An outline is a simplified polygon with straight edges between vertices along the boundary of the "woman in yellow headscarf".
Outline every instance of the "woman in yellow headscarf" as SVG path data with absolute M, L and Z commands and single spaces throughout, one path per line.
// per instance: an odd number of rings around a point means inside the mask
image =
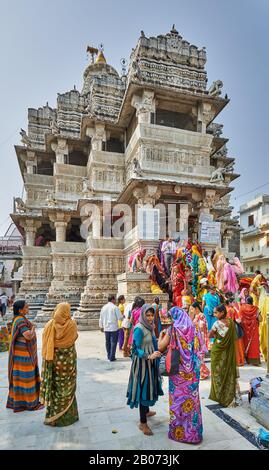
M 41 403 L 45 404 L 47 408 L 46 413 L 45 424 L 56 426 L 67 426 L 72 424 L 79 419 L 76 398 L 75 394 L 76 390 L 77 358 L 75 346 L 75 342 L 78 336 L 76 322 L 71 319 L 71 311 L 69 303 L 59 303 L 54 312 L 53 317 L 46 325 L 43 332 L 42 355 L 43 360 L 40 399 Z

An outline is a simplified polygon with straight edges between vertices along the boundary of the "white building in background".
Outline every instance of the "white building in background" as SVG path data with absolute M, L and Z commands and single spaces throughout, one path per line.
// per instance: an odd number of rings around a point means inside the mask
M 241 256 L 241 260 L 247 273 L 252 273 L 256 270 L 260 270 L 264 275 L 269 276 L 269 195 L 262 194 L 257 196 L 252 200 L 240 207 L 240 224 L 242 228 L 240 246 Z

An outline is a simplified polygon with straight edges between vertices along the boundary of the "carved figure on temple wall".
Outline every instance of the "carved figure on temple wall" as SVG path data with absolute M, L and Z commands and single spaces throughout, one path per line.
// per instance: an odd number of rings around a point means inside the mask
M 22 142 L 24 146 L 29 147 L 31 147 L 31 142 L 25 130 L 21 128 L 20 134 L 22 138 L 21 137 L 21 142 Z
M 57 123 L 57 121 L 55 117 L 53 117 L 50 122 L 50 127 L 52 134 L 59 134 L 60 132 L 59 127 Z
M 17 197 L 16 199 L 15 197 L 16 211 L 17 212 L 23 212 L 23 214 L 26 210 L 26 206 L 24 202 L 23 202 L 21 198 Z
M 136 158 L 133 161 L 133 173 L 137 176 L 143 176 L 142 173 L 141 167 L 140 164 Z
M 214 96 L 220 96 L 222 92 L 221 90 L 223 86 L 223 82 L 220 80 L 215 80 L 211 86 L 208 91 L 209 95 Z
M 224 178 L 225 168 L 221 167 L 216 169 L 212 172 L 210 182 L 220 181 L 224 181 Z

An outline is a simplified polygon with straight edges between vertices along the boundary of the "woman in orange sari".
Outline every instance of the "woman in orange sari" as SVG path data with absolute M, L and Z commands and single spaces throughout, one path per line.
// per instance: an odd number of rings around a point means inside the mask
M 240 312 L 236 307 L 234 303 L 234 299 L 233 297 L 229 297 L 226 301 L 227 318 L 231 318 L 234 321 L 240 324 L 241 324 L 241 321 Z M 237 338 L 236 343 L 236 362 L 237 366 L 244 366 L 245 361 L 244 342 L 243 337 L 241 338 Z
M 248 364 L 252 364 L 257 366 L 260 365 L 260 352 L 259 333 L 259 329 L 260 313 L 258 308 L 253 303 L 253 298 L 249 296 L 246 300 L 246 303 L 240 306 L 239 314 L 241 317 L 241 324 L 244 331 L 244 336 L 243 336 L 245 351 L 246 360 Z

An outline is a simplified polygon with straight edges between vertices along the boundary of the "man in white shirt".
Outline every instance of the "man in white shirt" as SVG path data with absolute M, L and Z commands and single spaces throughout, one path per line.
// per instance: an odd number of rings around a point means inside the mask
M 176 252 L 177 248 L 177 246 L 175 242 L 171 237 L 167 237 L 167 240 L 163 242 L 161 249 L 162 252 L 164 256 L 165 265 L 166 267 L 167 273 L 170 277 L 171 273 L 171 266 L 173 262 L 174 256 Z
M 113 295 L 109 295 L 107 304 L 103 306 L 100 313 L 99 326 L 102 329 L 100 330 L 105 332 L 106 342 L 106 347 L 108 360 L 112 362 L 116 360 L 115 355 L 117 346 L 119 331 L 118 321 L 124 318 L 119 309 L 116 305 L 116 297 Z
M 5 292 L 1 294 L 0 298 L 1 302 L 2 315 L 3 317 L 6 313 L 8 302 L 8 297 L 5 293 Z

